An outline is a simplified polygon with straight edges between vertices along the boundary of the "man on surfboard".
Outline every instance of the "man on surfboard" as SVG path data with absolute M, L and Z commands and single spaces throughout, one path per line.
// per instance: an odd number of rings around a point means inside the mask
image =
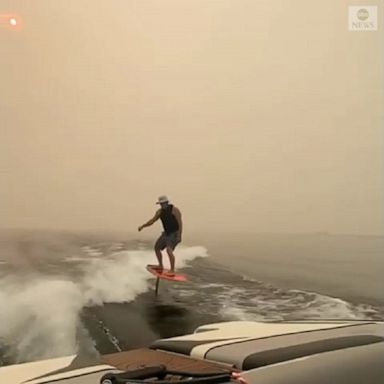
M 161 219 L 164 230 L 156 242 L 154 248 L 159 265 L 151 266 L 153 268 L 162 271 L 163 269 L 162 254 L 162 250 L 166 249 L 170 262 L 170 270 L 166 273 L 171 276 L 175 274 L 175 257 L 173 252 L 177 244 L 181 242 L 182 228 L 182 224 L 181 213 L 179 209 L 173 205 L 169 203 L 167 196 L 163 195 L 158 198 L 158 201 L 155 203 L 160 205 L 161 208 L 157 210 L 153 218 L 146 223 L 138 227 L 138 231 L 141 231 L 143 228 L 148 227 L 155 223 L 159 219 Z

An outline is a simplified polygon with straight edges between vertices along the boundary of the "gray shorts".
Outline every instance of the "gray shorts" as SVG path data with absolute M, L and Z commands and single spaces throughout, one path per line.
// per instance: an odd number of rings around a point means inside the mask
M 173 249 L 175 249 L 175 248 L 179 242 L 177 239 L 178 232 L 174 232 L 170 234 L 165 234 L 165 232 L 163 232 L 157 240 L 155 244 L 155 248 L 162 250 L 169 246 Z

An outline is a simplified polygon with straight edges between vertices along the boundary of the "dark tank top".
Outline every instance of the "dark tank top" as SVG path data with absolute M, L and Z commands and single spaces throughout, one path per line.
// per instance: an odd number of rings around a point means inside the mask
M 179 230 L 179 226 L 178 222 L 176 218 L 173 214 L 172 211 L 173 205 L 169 204 L 165 209 L 161 209 L 160 219 L 161 219 L 164 229 L 165 234 L 170 234 Z

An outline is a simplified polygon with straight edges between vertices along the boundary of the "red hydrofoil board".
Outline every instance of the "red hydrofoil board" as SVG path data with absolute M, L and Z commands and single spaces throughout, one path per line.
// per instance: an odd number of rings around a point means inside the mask
M 167 275 L 168 270 L 165 270 L 165 269 L 161 271 L 157 270 L 149 265 L 147 265 L 146 268 L 148 271 L 158 278 L 172 281 L 183 282 L 187 281 L 187 277 L 185 275 L 181 274 Z

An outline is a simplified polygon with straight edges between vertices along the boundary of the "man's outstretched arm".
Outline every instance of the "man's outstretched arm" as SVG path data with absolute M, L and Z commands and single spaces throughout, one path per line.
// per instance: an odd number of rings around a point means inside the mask
M 138 227 L 138 231 L 141 231 L 143 228 L 151 226 L 151 225 L 157 221 L 160 217 L 161 210 L 160 209 L 155 213 L 154 217 L 144 224 Z

